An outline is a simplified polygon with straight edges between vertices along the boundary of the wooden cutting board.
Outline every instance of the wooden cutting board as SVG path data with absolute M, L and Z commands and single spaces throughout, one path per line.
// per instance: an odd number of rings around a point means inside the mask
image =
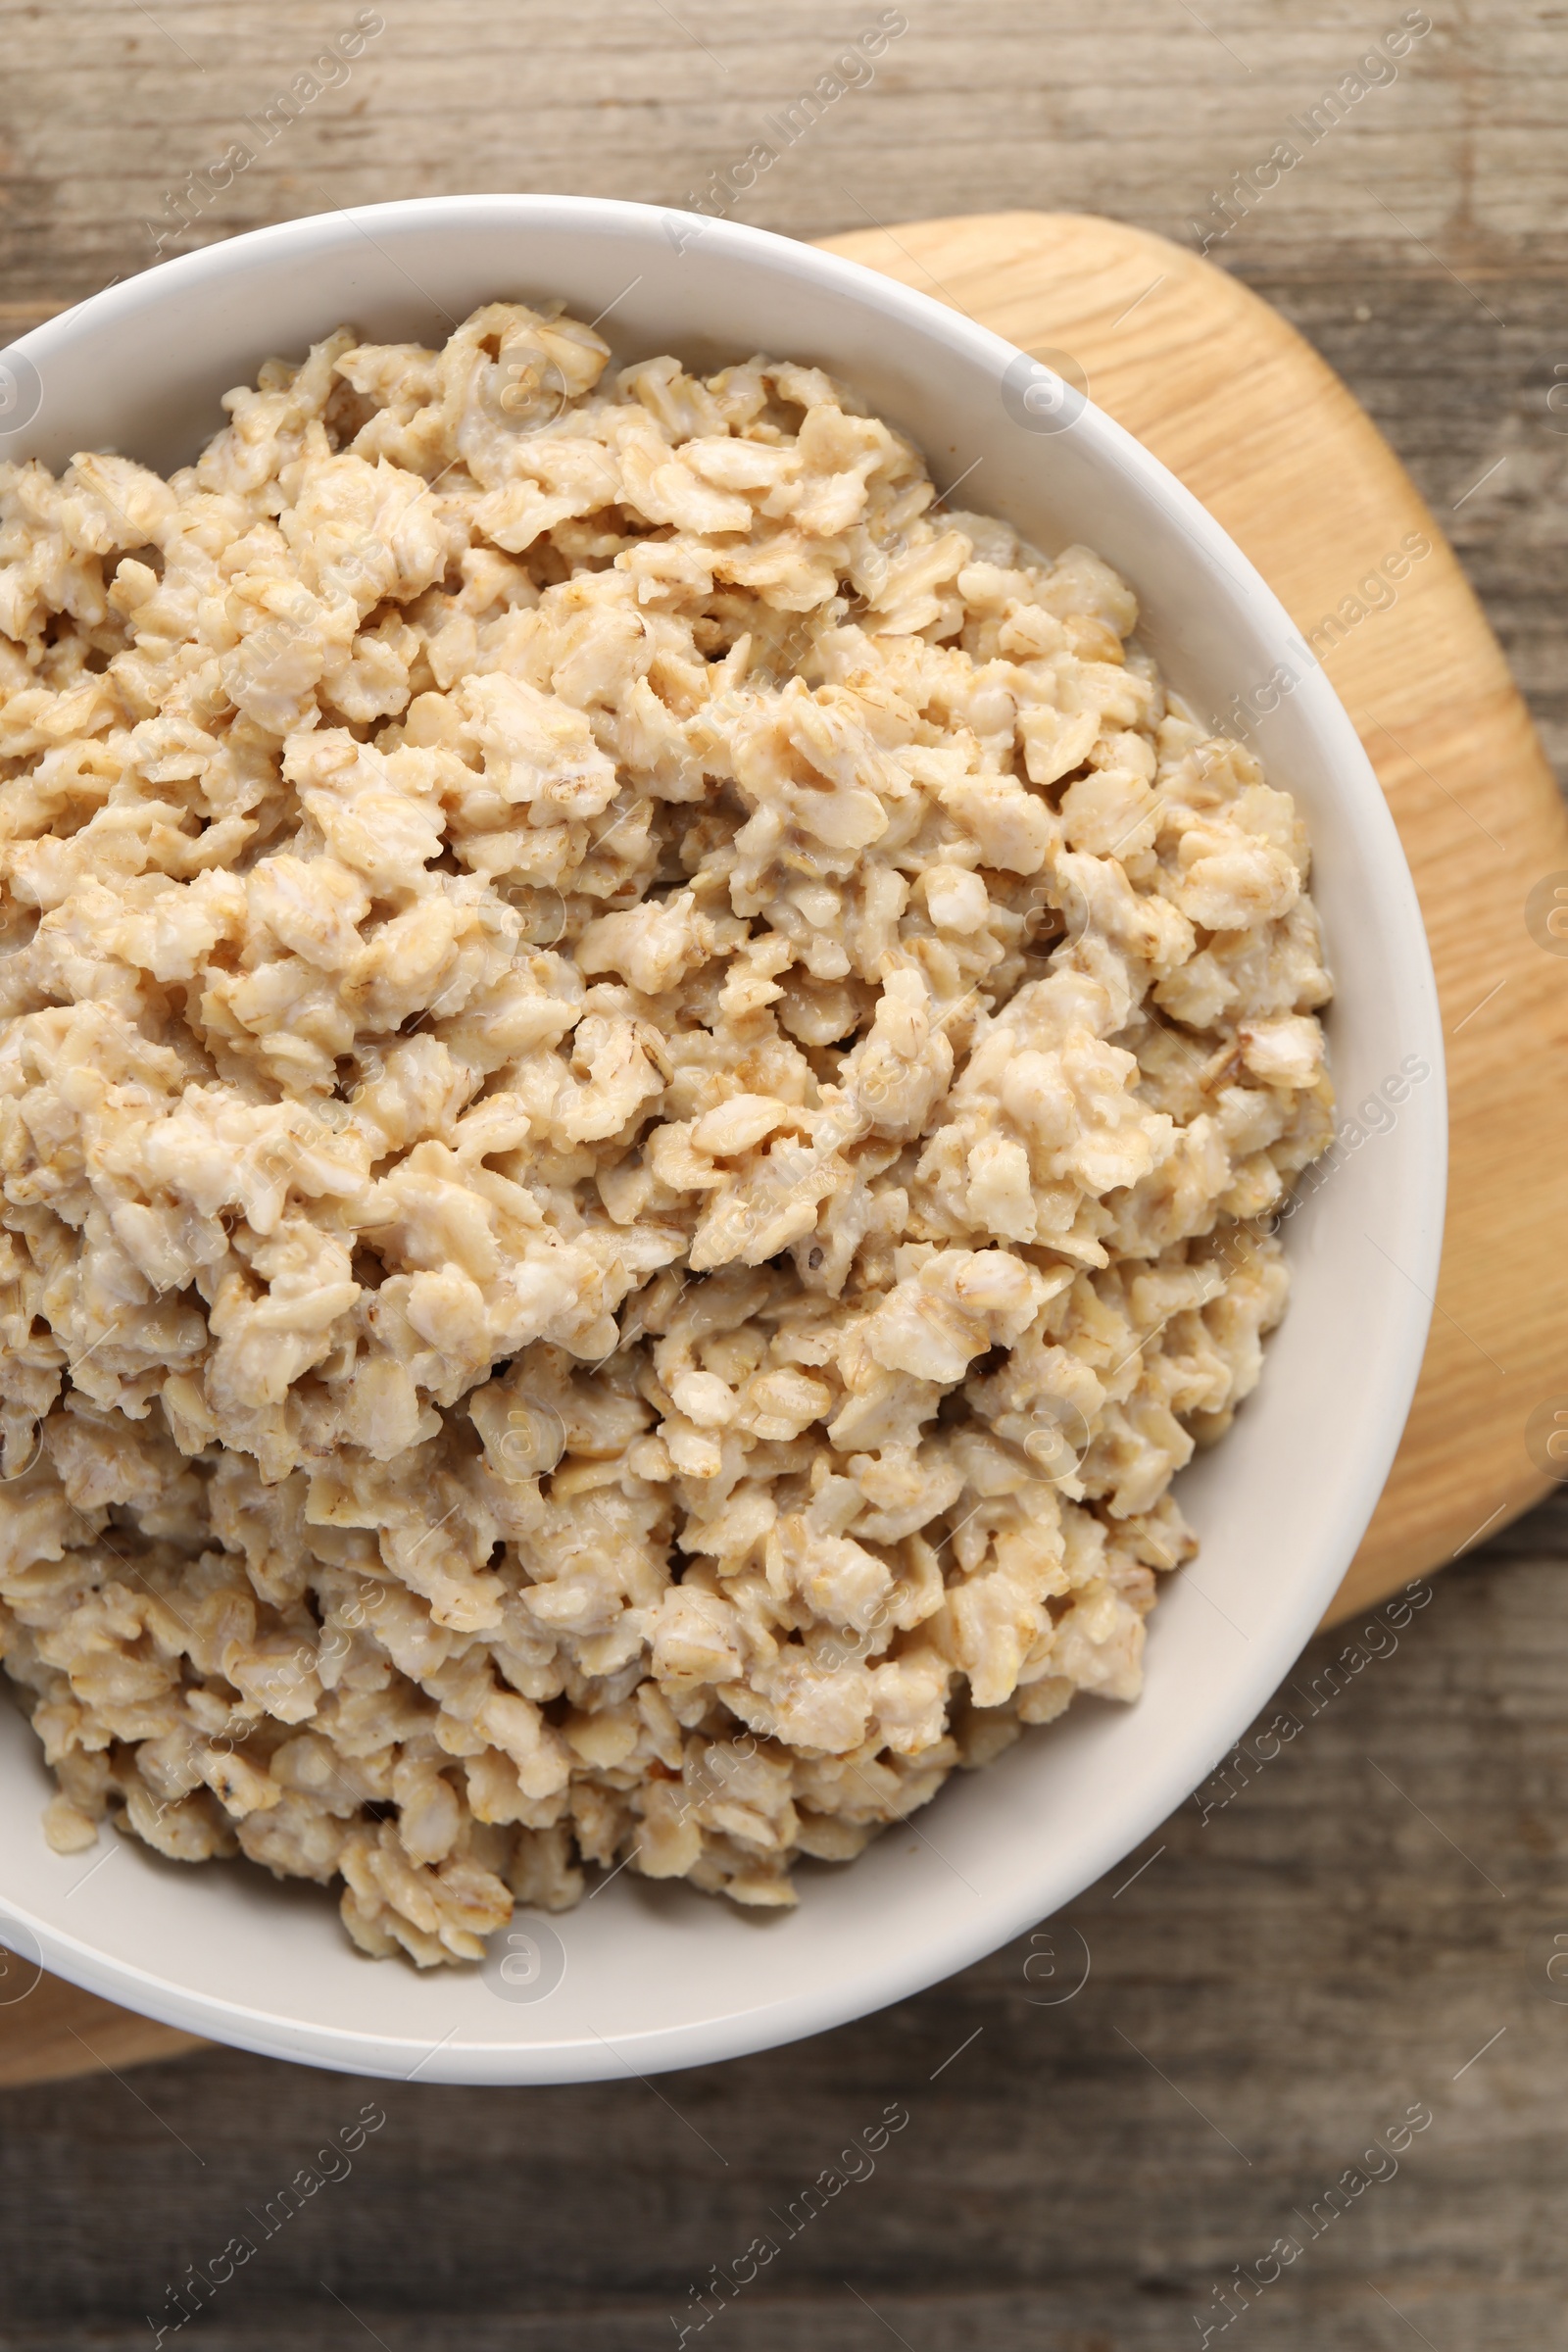
M 1568 867 L 1568 815 L 1500 651 L 1442 532 L 1393 453 L 1337 376 L 1273 310 L 1213 265 L 1150 233 L 1092 216 L 1017 214 L 929 221 L 834 237 L 828 247 L 953 305 L 1023 348 L 1071 356 L 1093 399 L 1149 447 L 1211 510 L 1307 632 L 1413 531 L 1430 536 L 1434 551 L 1399 585 L 1396 602 L 1354 621 L 1324 661 L 1384 786 L 1415 878 L 1436 969 L 1446 1033 L 1450 1119 L 1449 1190 L 1443 1269 L 1420 1385 L 1386 1493 L 1326 1622 L 1337 1622 L 1445 1562 L 1540 1497 L 1550 1483 L 1525 1446 L 1530 1414 L 1568 1394 L 1568 956 L 1539 947 L 1525 923 L 1531 890 Z
M 1219 269 L 1156 236 L 1093 216 L 1017 214 L 946 220 L 854 232 L 825 244 L 961 310 L 1024 349 L 1075 361 L 1095 401 L 1145 443 L 1217 516 L 1307 632 L 1412 532 L 1425 532 L 1434 550 L 1400 584 L 1396 602 L 1354 621 L 1324 662 L 1387 792 L 1420 893 L 1444 1010 L 1451 1122 L 1446 1246 L 1429 1346 L 1404 1440 L 1374 1520 L 1326 1621 L 1347 1617 L 1447 1560 L 1540 1497 L 1549 1483 L 1525 1447 L 1527 1418 L 1568 1392 L 1568 956 L 1544 951 L 1526 928 L 1526 901 L 1544 878 L 1568 873 L 1568 816 L 1503 658 L 1446 541 L 1397 461 L 1342 382 L 1280 317 Z M 193 2040 L 45 1978 L 28 1997 L 0 2010 L 0 2083 L 38 2081 L 189 2049 Z

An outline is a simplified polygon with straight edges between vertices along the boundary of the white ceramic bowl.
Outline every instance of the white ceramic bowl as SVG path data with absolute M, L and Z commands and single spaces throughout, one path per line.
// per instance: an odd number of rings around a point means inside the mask
M 1257 1391 L 1225 1443 L 1183 1479 L 1182 1501 L 1202 1537 L 1200 1561 L 1168 1582 L 1151 1624 L 1146 1693 L 1131 1707 L 1081 1698 L 1061 1724 L 1031 1736 L 844 1869 L 807 1868 L 797 1911 L 763 1918 L 629 1873 L 537 1935 L 540 1968 L 523 1945 L 509 1969 L 427 1975 L 355 1956 L 325 1892 L 278 1884 L 245 1863 L 183 1869 L 107 1832 L 96 1855 L 55 1857 L 37 1826 L 48 1784 L 25 1721 L 0 1707 L 0 1889 L 9 1938 L 69 1980 L 182 2028 L 278 2056 L 371 2074 L 483 2083 L 572 2081 L 708 2062 L 825 2029 L 937 1982 L 1054 1912 L 1137 1845 L 1203 1778 L 1284 1677 L 1345 1572 L 1388 1471 L 1413 1392 L 1437 1278 L 1446 1160 L 1441 1029 L 1417 900 L 1384 798 L 1340 703 L 1311 668 L 1255 732 L 1272 780 L 1296 794 L 1312 828 L 1317 895 L 1339 990 L 1329 1028 L 1340 1100 L 1348 1111 L 1415 1057 L 1431 1072 L 1288 1226 L 1296 1292 Z M 1046 380 L 1007 344 L 948 308 L 857 266 L 763 232 L 620 203 L 536 195 L 419 200 L 304 220 L 190 254 L 100 294 L 13 346 L 0 384 L 0 454 L 64 464 L 75 450 L 112 447 L 164 469 L 190 459 L 220 419 L 219 394 L 346 320 L 370 337 L 436 341 L 483 300 L 561 294 L 627 358 L 664 351 L 714 363 L 763 350 L 824 365 L 913 437 L 944 485 L 972 469 L 963 501 L 1004 516 L 1049 550 L 1079 538 L 1102 553 L 1137 589 L 1149 637 L 1171 679 L 1210 712 L 1302 657 L 1286 612 L 1233 543 L 1185 489 L 1117 425 Z

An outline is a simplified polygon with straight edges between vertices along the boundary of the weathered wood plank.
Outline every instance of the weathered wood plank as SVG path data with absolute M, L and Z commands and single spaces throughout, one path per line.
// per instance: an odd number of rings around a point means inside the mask
M 741 210 L 760 224 L 813 236 L 873 220 L 1014 208 L 1098 210 L 1172 235 L 1283 138 L 1302 156 L 1224 242 L 1226 263 L 1250 270 L 1382 261 L 1469 273 L 1568 262 L 1568 155 L 1557 137 L 1568 93 L 1568 50 L 1553 23 L 1516 4 L 1488 10 L 1484 23 L 1445 15 L 1397 60 L 1386 48 L 1407 11 L 1332 2 L 1306 17 L 1284 0 L 1211 0 L 1202 12 L 1113 0 L 1072 19 L 1051 0 L 908 0 L 906 32 L 760 178 Z M 166 194 L 239 141 L 256 157 L 200 214 L 195 240 L 336 203 L 472 186 L 543 186 L 679 202 L 707 173 L 771 137 L 762 120 L 817 81 L 886 11 L 820 1 L 687 0 L 587 0 L 567 11 L 488 0 L 458 10 L 385 0 L 382 29 L 280 134 L 247 127 L 357 21 L 349 0 L 283 0 L 271 8 L 172 0 L 151 13 L 128 0 L 90 0 L 69 17 L 14 4 L 1 11 L 11 92 L 0 270 L 13 296 L 78 295 L 146 264 Z M 1289 126 L 1338 88 L 1342 119 L 1316 140 Z M 1347 76 L 1379 48 L 1393 79 L 1347 98 Z
M 1302 2247 L 1281 2278 L 1259 2293 L 1247 2331 L 1259 2352 L 1393 2346 L 1407 2332 L 1378 2298 L 1386 2295 L 1443 2352 L 1552 2342 L 1561 2320 L 1555 2199 L 1568 2048 L 1568 1988 L 1546 1975 L 1566 1928 L 1568 1590 L 1559 1566 L 1568 1510 L 1543 1513 L 1440 1581 L 1404 1627 L 1361 1619 L 1317 1642 L 1235 1759 L 1046 1936 L 1022 1940 L 945 1986 L 863 2023 L 781 2052 L 642 2083 L 493 2094 L 420 2085 L 376 2085 L 210 2050 L 134 2076 L 0 2093 L 0 2273 L 14 2352 L 128 2344 L 169 2318 L 166 2289 L 239 2231 L 258 2251 L 214 2297 L 200 2338 L 220 2352 L 358 2340 L 343 2303 L 391 2352 L 456 2339 L 485 2351 L 645 2352 L 760 2232 L 779 2246 L 705 2340 L 753 2352 L 862 2352 L 891 2328 L 915 2352 L 1153 2352 L 1198 2339 L 1215 2287 L 1288 2232 Z M 367 2102 L 385 2112 L 348 2173 L 319 2189 L 284 2227 L 274 2200 L 302 2167 L 342 2174 L 326 2150 Z M 1412 2104 L 1433 2122 L 1392 2162 L 1364 2153 Z M 829 2168 L 859 2175 L 807 2222 L 806 2185 Z M 890 2105 L 909 2122 L 871 2157 L 851 2152 Z M 1388 2177 L 1311 2216 L 1348 2166 Z M 1298 1729 L 1266 1737 L 1281 1709 Z

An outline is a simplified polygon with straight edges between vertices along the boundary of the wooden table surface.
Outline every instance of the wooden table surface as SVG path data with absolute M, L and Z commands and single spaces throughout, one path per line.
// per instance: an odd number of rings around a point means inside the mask
M 133 2040 L 101 2043 L 113 2074 L 0 2092 L 0 2348 L 12 2352 L 143 2345 L 179 2316 L 167 2291 L 244 2230 L 260 2248 L 190 2328 L 210 2346 L 624 2352 L 713 2329 L 747 2352 L 855 2352 L 895 2339 L 911 2352 L 1128 2352 L 1243 2337 L 1256 2352 L 1427 2344 L 1438 2352 L 1562 2344 L 1561 2208 L 1568 2044 L 1568 1498 L 1470 1552 L 1398 1634 L 1353 1621 L 1316 1643 L 1242 1759 L 1064 1919 L 920 1999 L 795 2049 L 646 2084 L 511 2093 L 368 2084 L 213 2051 L 132 2070 Z M 1414 475 L 1468 567 L 1562 776 L 1568 771 L 1568 674 L 1560 619 L 1568 539 L 1568 32 L 1553 10 L 1436 0 L 1395 73 L 1374 46 L 1420 10 L 1329 0 L 1309 15 L 1279 0 L 905 1 L 907 28 L 759 180 L 738 216 L 800 236 L 952 212 L 1087 208 L 1194 242 L 1218 191 L 1290 139 L 1302 155 L 1211 250 L 1298 324 L 1363 400 Z M 189 245 L 334 204 L 479 188 L 555 188 L 684 203 L 889 12 L 797 0 L 576 0 L 382 1 L 354 62 L 310 69 L 357 20 L 349 0 L 90 0 L 86 6 L 0 8 L 0 335 Z M 858 2175 L 730 2305 L 695 2300 L 827 2166 Z M 910 2122 L 875 2160 L 847 2152 L 893 2101 Z M 387 2119 L 351 2158 L 323 2152 L 368 2102 Z M 238 143 L 255 154 L 211 200 L 193 178 Z M 285 2225 L 278 2196 L 305 2167 L 320 2185 Z M 1315 140 L 1301 123 L 1332 90 L 1342 119 Z M 267 109 L 292 85 L 298 118 L 268 139 Z M 1283 1746 L 1265 1729 L 1282 1708 L 1300 1727 Z

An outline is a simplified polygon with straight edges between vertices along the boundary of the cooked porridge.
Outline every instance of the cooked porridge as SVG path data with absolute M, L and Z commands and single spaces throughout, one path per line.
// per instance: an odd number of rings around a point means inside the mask
M 229 425 L 169 482 L 118 456 L 0 467 L 0 1318 L 4 1405 L 0 1644 L 57 1779 L 46 1834 L 63 1854 L 91 1845 L 105 1817 L 182 1861 L 240 1852 L 277 1874 L 342 1884 L 345 1926 L 366 1952 L 470 1961 L 518 1901 L 561 1909 L 616 1863 L 763 1906 L 789 1903 L 799 1855 L 840 1861 L 1082 1692 L 1133 1699 L 1156 1579 L 1196 1550 L 1168 1483 L 1252 1388 L 1288 1285 L 1271 1212 L 1332 1130 L 1318 1008 L 1330 995 L 1296 808 L 1161 682 L 1124 582 L 1083 546 L 1048 559 L 987 515 L 942 511 L 918 452 L 817 369 L 760 358 L 698 380 L 665 357 L 615 369 L 600 337 L 568 316 L 492 305 L 436 351 L 331 337 L 226 398 Z

